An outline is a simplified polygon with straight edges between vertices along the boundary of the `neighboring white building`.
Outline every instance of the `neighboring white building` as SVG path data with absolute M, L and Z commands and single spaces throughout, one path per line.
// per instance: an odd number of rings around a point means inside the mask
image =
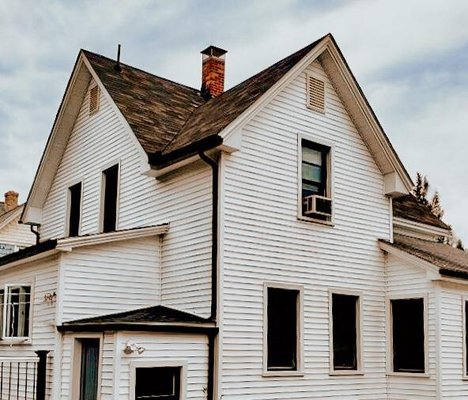
M 19 205 L 18 200 L 19 194 L 16 192 L 11 190 L 5 193 L 4 201 L 0 203 L 0 257 L 18 250 L 35 244 L 36 236 L 31 231 L 29 226 L 20 224 L 18 223 L 24 206 L 23 204 Z
M 326 36 L 223 93 L 225 51 L 212 46 L 203 51 L 202 89 L 198 91 L 89 52 L 80 51 L 21 219 L 23 223 L 40 224 L 40 243 L 0 259 L 0 283 L 3 287 L 1 362 L 10 368 L 0 373 L 0 396 L 35 393 L 37 400 L 198 399 L 418 399 L 463 398 L 468 395 L 465 310 L 468 299 L 468 255 L 438 241 L 451 236 L 450 228 L 407 195 L 413 185 L 331 35 Z

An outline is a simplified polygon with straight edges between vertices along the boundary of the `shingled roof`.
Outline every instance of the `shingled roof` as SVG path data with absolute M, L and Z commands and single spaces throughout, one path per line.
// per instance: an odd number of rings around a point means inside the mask
M 394 235 L 394 243 L 382 240 L 381 241 L 395 248 L 417 257 L 425 261 L 430 263 L 439 268 L 439 272 L 443 275 L 468 278 L 468 253 L 444 243 L 439 243 L 434 241 L 426 240 L 400 235 Z
M 82 51 L 106 89 L 129 124 L 146 153 L 153 156 L 150 160 L 156 163 L 171 154 L 199 142 L 218 144 L 217 140 L 207 141 L 210 137 L 214 137 L 245 111 L 260 97 L 277 82 L 317 45 L 323 37 L 218 96 L 207 101 L 202 98 L 200 91 L 159 77 L 124 64 L 120 64 L 121 68 L 120 73 L 114 69 L 116 61 L 82 49 Z
M 450 230 L 451 227 L 435 216 L 430 210 L 430 209 L 420 204 L 413 195 L 409 194 L 393 200 L 393 213 L 394 217 L 402 218 L 416 222 L 426 224 L 440 228 Z

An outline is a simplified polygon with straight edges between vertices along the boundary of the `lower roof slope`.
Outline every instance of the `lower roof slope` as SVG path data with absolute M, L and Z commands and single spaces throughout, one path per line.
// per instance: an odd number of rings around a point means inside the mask
M 381 241 L 389 245 L 432 264 L 439 268 L 439 272 L 444 275 L 468 278 L 468 253 L 444 243 L 440 243 L 432 241 L 395 234 L 393 243 L 386 241 Z

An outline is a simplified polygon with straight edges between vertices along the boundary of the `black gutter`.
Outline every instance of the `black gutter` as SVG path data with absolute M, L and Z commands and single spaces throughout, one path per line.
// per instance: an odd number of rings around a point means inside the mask
M 16 252 L 0 257 L 0 266 L 1 266 L 17 261 L 34 256 L 47 251 L 55 249 L 57 243 L 56 239 L 51 239 L 32 246 L 27 247 Z
M 207 156 L 201 149 L 198 154 L 202 160 L 210 166 L 212 170 L 212 239 L 211 276 L 211 311 L 210 320 L 216 323 L 217 319 L 217 304 L 218 266 L 218 222 L 219 174 L 219 165 L 217 161 Z M 208 374 L 207 397 L 208 400 L 214 400 L 214 373 L 215 351 L 215 336 L 209 338 L 209 343 Z
M 206 151 L 214 148 L 222 144 L 223 140 L 220 136 L 216 135 L 212 135 L 205 138 L 181 148 L 173 151 L 169 153 L 163 153 L 162 151 L 148 154 L 148 160 L 149 164 L 153 166 L 157 169 L 161 169 L 173 163 L 194 155 L 199 154 L 199 152 Z
M 218 332 L 218 327 L 213 326 L 176 325 L 167 324 L 163 325 L 138 323 L 121 323 L 117 322 L 115 323 L 77 324 L 66 324 L 57 326 L 57 330 L 60 332 L 92 332 L 115 331 L 133 331 L 156 332 L 187 333 L 185 334 L 202 334 L 210 336 L 216 335 Z
M 443 268 L 439 270 L 439 273 L 442 275 L 455 278 L 468 279 L 468 270 L 467 272 L 461 271 L 457 271 Z

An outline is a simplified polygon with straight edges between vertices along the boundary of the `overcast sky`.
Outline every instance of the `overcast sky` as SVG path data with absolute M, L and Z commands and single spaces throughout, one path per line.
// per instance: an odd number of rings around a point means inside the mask
M 432 188 L 439 191 L 445 212 L 445 219 L 468 246 L 468 1 L 464 0 L 307 0 L 228 1 L 188 0 L 69 1 L 61 0 L 0 0 L 0 193 L 10 189 L 19 190 L 21 202 L 25 200 L 78 52 L 81 47 L 115 58 L 117 43 L 122 43 L 122 62 L 197 88 L 200 86 L 201 64 L 199 51 L 211 44 L 227 49 L 227 88 L 232 86 L 329 32 L 333 34 L 389 137 L 412 177 L 419 171 L 428 176 Z

